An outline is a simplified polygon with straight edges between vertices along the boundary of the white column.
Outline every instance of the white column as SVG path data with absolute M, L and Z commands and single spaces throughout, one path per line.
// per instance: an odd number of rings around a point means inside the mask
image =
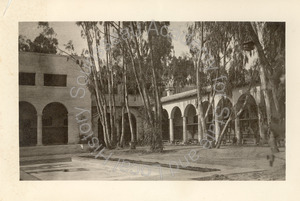
M 37 145 L 40 146 L 42 145 L 42 114 L 37 114 Z
M 220 133 L 220 124 L 219 123 L 220 119 L 219 121 L 217 115 L 215 115 L 215 122 L 214 120 L 215 126 L 215 134 L 216 142 L 218 140 Z
M 186 118 L 188 117 L 184 116 L 182 117 L 183 119 L 183 142 L 186 143 L 187 141 L 187 133 Z
M 235 135 L 237 139 L 237 144 L 240 144 L 242 140 L 241 138 L 240 127 L 240 123 L 239 118 L 238 116 L 235 120 Z
M 204 135 L 202 131 L 202 128 L 200 115 L 198 112 L 197 116 L 198 120 L 198 126 L 197 124 L 198 128 L 198 133 L 197 131 L 198 135 L 198 142 L 199 142 L 203 139 L 203 135 Z
M 170 143 L 173 143 L 174 141 L 174 129 L 173 125 L 174 127 L 173 123 L 173 119 L 171 117 L 169 120 L 169 131 L 170 139 Z

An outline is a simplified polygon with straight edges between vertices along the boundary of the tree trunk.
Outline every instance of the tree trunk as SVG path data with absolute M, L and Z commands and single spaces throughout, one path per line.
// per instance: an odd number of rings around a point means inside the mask
M 201 88 L 199 72 L 200 69 L 197 64 L 196 80 L 197 84 L 197 96 L 198 112 L 198 124 L 200 124 L 201 125 L 197 127 L 202 129 L 200 133 L 201 135 L 201 139 L 205 138 L 207 136 L 205 136 L 207 132 L 205 120 L 204 115 L 202 102 L 201 93 Z
M 110 61 L 109 63 L 110 59 L 110 48 L 108 51 L 106 48 L 106 63 L 108 83 L 108 95 L 109 105 L 109 109 L 110 119 L 109 117 L 110 125 L 110 134 L 109 132 L 110 138 L 110 140 L 113 144 L 114 130 L 113 114 L 112 97 L 112 80 L 111 82 L 112 67 Z M 109 44 L 110 40 L 109 39 L 109 28 L 107 23 L 104 24 L 104 28 L 105 34 L 106 44 Z
M 137 38 L 135 32 L 135 28 L 132 22 L 130 24 L 132 29 L 134 32 L 133 39 L 134 37 L 134 42 L 136 47 L 135 49 L 137 54 L 137 58 L 139 71 L 140 82 L 139 81 L 142 90 L 143 96 L 145 100 L 145 105 L 144 105 L 149 118 L 148 120 L 151 126 L 152 125 L 153 127 L 154 120 L 153 122 L 152 108 L 150 104 L 150 100 L 149 95 L 147 92 L 147 90 L 145 84 L 145 80 L 143 75 L 144 75 L 142 70 L 142 66 L 143 60 L 141 55 L 139 43 L 138 44 Z
M 255 32 L 253 27 L 249 21 L 248 26 L 249 32 L 252 39 L 257 49 L 259 59 L 260 63 L 260 71 L 261 89 L 263 93 L 266 107 L 268 133 L 270 133 L 269 146 L 270 144 L 271 149 L 273 153 L 279 152 L 276 141 L 276 138 L 270 128 L 271 127 L 272 117 L 271 100 L 269 92 L 268 82 L 267 77 L 267 67 L 268 63 L 261 45 L 259 41 L 258 36 Z
M 99 115 L 102 115 L 103 118 L 100 118 L 100 120 L 103 120 L 102 125 L 103 125 L 104 137 L 104 138 L 106 145 L 107 148 L 111 148 L 110 140 L 108 136 L 107 135 L 108 130 L 104 128 L 107 128 L 106 120 L 106 108 L 104 107 L 102 108 L 103 104 L 102 106 L 101 102 L 104 103 L 104 101 L 99 90 L 101 90 L 99 87 L 98 82 L 98 78 L 97 74 L 95 61 L 93 51 L 92 45 L 92 41 L 89 30 L 90 28 L 88 23 L 85 23 L 82 27 L 85 32 L 86 38 L 87 38 L 88 48 L 91 56 L 90 59 L 92 61 L 91 70 L 93 78 L 95 94 L 97 102 L 96 102 Z
M 259 127 L 260 139 L 261 137 L 260 143 L 261 145 L 265 144 L 266 140 L 266 134 L 265 136 L 267 129 L 265 129 L 264 120 L 264 118 L 261 110 L 259 106 L 258 108 L 258 115 Z
M 223 139 L 225 132 L 230 122 L 232 121 L 232 117 L 230 117 L 226 122 L 218 139 L 216 144 L 216 148 L 220 148 L 221 143 Z
M 103 128 L 103 133 L 105 141 L 107 147 L 111 147 L 111 144 L 109 136 L 107 120 L 106 113 L 107 105 L 105 95 L 105 88 L 102 77 L 101 65 L 100 61 L 101 61 L 99 52 L 99 48 L 96 48 L 97 58 L 99 69 L 99 74 L 94 67 L 93 72 L 95 76 L 94 80 L 95 84 L 97 90 L 99 90 L 97 97 L 96 95 L 98 101 L 96 102 L 97 108 L 99 108 L 101 112 L 100 114 L 99 112 L 99 117 L 101 114 L 102 118 L 100 120 L 102 124 Z M 88 47 L 91 54 L 91 59 L 93 62 L 95 67 L 95 62 L 93 56 L 93 50 L 92 46 L 91 37 L 88 32 L 89 31 L 85 30 L 86 32 L 88 43 Z M 93 27 L 95 38 L 96 43 L 96 47 L 100 47 L 100 36 L 99 36 L 95 27 Z M 98 77 L 98 73 L 99 75 L 99 80 Z
M 152 37 L 149 33 L 148 36 L 150 49 L 151 67 L 153 79 L 154 92 L 155 102 L 155 112 L 154 125 L 156 132 L 153 133 L 152 139 L 151 150 L 157 150 L 161 151 L 163 150 L 162 135 L 162 123 L 161 125 L 162 119 L 162 110 L 161 101 L 159 95 L 158 87 L 157 84 L 156 71 L 155 66 L 153 60 L 153 52 L 152 41 Z
M 199 131 L 197 132 L 201 135 L 200 138 L 202 139 L 206 137 L 205 134 L 206 136 L 207 131 L 206 126 L 203 109 L 201 94 L 201 88 L 200 75 L 202 60 L 201 62 L 202 54 L 202 49 L 204 45 L 203 39 L 204 41 L 203 34 L 204 29 L 203 26 L 204 26 L 202 22 L 201 23 L 201 49 L 198 58 L 196 62 L 196 77 L 197 93 L 197 97 L 198 115 L 198 128 L 200 128 L 202 129 L 200 133 Z
M 124 126 L 125 118 L 124 120 L 125 116 L 125 108 L 123 105 L 122 110 L 121 125 L 121 134 L 120 143 L 120 147 L 122 147 L 123 149 L 124 145 L 124 130 L 125 132 Z
M 128 100 L 127 79 L 127 68 L 125 64 L 124 80 L 125 90 L 124 89 L 125 95 L 125 103 L 128 115 L 129 125 L 130 126 L 131 138 L 130 148 L 132 149 L 136 149 L 134 129 L 133 129 L 131 113 L 130 110 Z

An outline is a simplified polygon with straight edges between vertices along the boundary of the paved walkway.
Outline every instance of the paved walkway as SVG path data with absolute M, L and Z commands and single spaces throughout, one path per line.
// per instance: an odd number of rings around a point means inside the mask
M 285 163 L 285 153 L 283 148 L 276 156 L 273 166 L 271 167 L 266 157 L 269 153 L 269 148 L 265 147 L 224 147 L 221 149 L 213 149 L 207 150 L 203 149 L 198 146 L 168 146 L 163 153 L 147 153 L 144 148 L 137 148 L 137 150 L 104 150 L 99 157 L 95 159 L 97 152 L 74 155 L 52 156 L 51 164 L 45 160 L 45 164 L 40 158 L 35 158 L 40 164 L 31 164 L 32 158 L 22 158 L 22 161 L 29 161 L 29 163 L 24 163 L 21 167 L 21 179 L 28 180 L 38 179 L 43 180 L 199 180 L 218 175 L 226 175 L 243 174 L 268 171 L 275 168 L 282 167 Z M 63 161 L 62 158 L 72 158 L 72 161 Z M 60 160 L 55 163 L 55 158 Z

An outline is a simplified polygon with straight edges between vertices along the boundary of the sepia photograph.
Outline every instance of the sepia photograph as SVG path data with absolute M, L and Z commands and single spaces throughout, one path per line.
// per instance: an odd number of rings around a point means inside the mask
M 148 21 L 18 21 L 18 115 L 19 163 L 19 181 L 29 181 L 93 180 L 100 181 L 276 181 L 286 181 L 286 21 L 162 21 L 149 19 Z

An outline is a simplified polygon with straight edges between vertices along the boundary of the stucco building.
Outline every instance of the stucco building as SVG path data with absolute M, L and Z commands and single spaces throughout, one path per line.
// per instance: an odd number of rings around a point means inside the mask
M 77 81 L 82 75 L 76 63 L 64 56 L 56 55 L 33 53 L 19 52 L 19 132 L 20 146 L 50 145 L 65 144 L 75 144 L 79 142 L 78 126 L 76 116 L 81 109 L 91 110 L 91 100 L 89 91 L 86 88 L 84 98 L 80 98 L 83 94 L 83 89 L 78 96 L 74 96 L 80 86 Z M 90 116 L 87 121 L 91 121 Z
M 197 93 L 196 89 L 191 90 L 176 94 L 172 94 L 172 92 L 168 92 L 168 95 L 162 98 L 165 128 L 163 134 L 163 138 L 172 142 L 177 141 L 186 142 L 195 140 L 199 141 L 204 138 L 208 134 L 218 139 L 221 130 L 229 117 L 227 114 L 227 109 L 232 110 L 233 106 L 239 103 L 241 105 L 243 104 L 246 97 L 246 93 L 248 92 L 248 87 L 241 87 L 239 88 L 232 89 L 232 96 L 224 96 L 223 93 L 217 93 L 212 104 L 213 104 L 217 111 L 214 111 L 210 108 L 205 122 L 208 133 L 201 133 L 198 127 L 198 114 L 199 114 L 197 106 Z M 259 106 L 261 104 L 261 90 L 260 86 L 255 86 L 250 89 L 250 94 L 247 100 L 247 103 L 242 111 L 242 113 L 230 123 L 226 131 L 225 136 L 224 143 L 232 143 L 232 140 L 235 136 L 239 142 L 244 143 L 251 143 L 256 144 L 263 135 L 263 131 L 261 127 L 261 124 L 264 120 L 259 110 Z M 212 98 L 210 93 L 202 94 L 203 112 L 206 113 L 208 108 L 209 102 Z
M 101 140 L 103 136 L 102 126 L 97 113 L 95 102 L 89 91 L 85 86 L 84 75 L 76 62 L 66 56 L 34 53 L 20 52 L 19 55 L 19 138 L 20 147 L 26 147 L 50 145 L 75 145 L 80 143 L 80 127 L 84 123 L 85 128 L 81 128 L 91 132 Z M 167 142 L 179 142 L 200 141 L 206 134 L 201 133 L 198 128 L 197 94 L 196 89 L 174 94 L 168 89 L 167 95 L 161 99 L 163 108 L 163 140 Z M 244 142 L 256 143 L 263 134 L 260 124 L 263 120 L 258 107 L 261 102 L 261 91 L 260 86 L 254 86 L 250 91 L 250 97 L 246 107 L 240 116 L 233 121 L 227 129 L 224 142 L 231 143 L 235 136 L 240 142 Z M 129 95 L 129 103 L 133 121 L 134 131 L 137 141 L 143 138 L 143 120 L 141 112 L 143 105 L 139 95 Z M 220 109 L 226 107 L 230 108 L 239 102 L 243 102 L 247 89 L 246 87 L 232 89 L 232 97 L 224 97 L 220 94 L 216 94 L 213 103 L 215 107 Z M 215 129 L 214 137 L 218 138 L 222 127 L 227 117 L 220 120 L 216 113 L 210 110 L 206 120 L 206 126 L 209 131 L 213 124 Z M 115 95 L 117 120 L 117 132 L 120 132 L 121 123 L 122 97 L 119 89 Z M 125 143 L 129 143 L 131 139 L 127 115 L 125 115 Z M 203 100 L 204 112 L 206 112 L 209 102 L 209 93 L 203 95 Z M 80 118 L 83 114 L 84 118 Z
M 19 52 L 19 141 L 20 147 L 27 147 L 51 145 L 74 145 L 80 143 L 80 135 L 93 132 L 93 136 L 103 139 L 103 132 L 101 123 L 97 114 L 96 105 L 94 99 L 85 85 L 84 74 L 76 62 L 66 56 L 50 54 L 46 54 L 23 52 Z M 142 105 L 141 98 L 137 95 L 130 95 L 128 96 L 133 122 L 135 134 L 137 141 L 143 130 L 142 127 L 143 123 L 139 109 Z M 119 88 L 115 97 L 115 101 L 117 116 L 117 130 L 120 131 L 122 103 L 122 98 Z M 131 138 L 128 121 L 128 115 L 125 114 L 125 143 L 129 143 Z

